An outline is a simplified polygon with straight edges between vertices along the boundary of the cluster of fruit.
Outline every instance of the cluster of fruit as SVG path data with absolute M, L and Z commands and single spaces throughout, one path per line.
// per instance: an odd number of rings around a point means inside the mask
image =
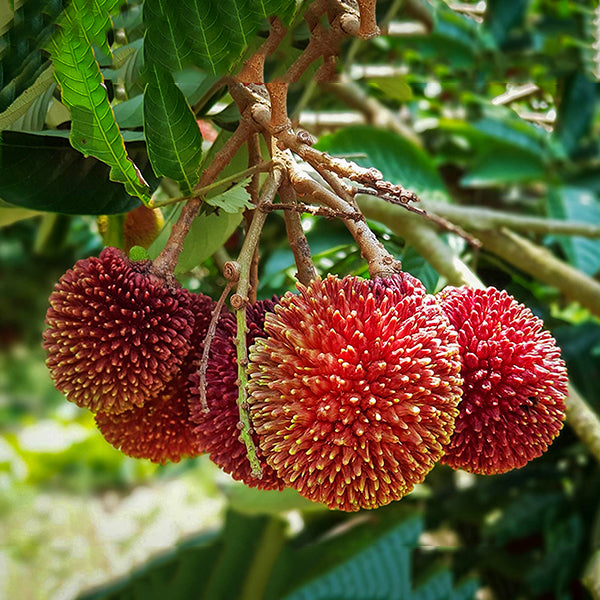
M 98 428 L 109 442 L 129 455 L 162 463 L 204 453 L 236 479 L 263 489 L 295 488 L 301 495 L 336 509 L 350 511 L 381 506 L 405 496 L 439 462 L 475 473 L 490 474 L 517 468 L 543 453 L 562 429 L 568 376 L 555 341 L 539 319 L 505 292 L 494 289 L 448 288 L 432 297 L 417 279 L 405 273 L 377 280 L 329 276 L 273 301 L 260 301 L 247 307 L 248 391 L 252 434 L 263 469 L 262 479 L 252 475 L 244 444 L 239 440 L 238 373 L 236 358 L 236 318 L 227 311 L 221 317 L 211 346 L 206 375 L 207 412 L 201 405 L 198 374 L 204 341 L 215 305 L 213 300 L 165 282 L 151 272 L 151 261 L 132 261 L 119 250 L 107 247 L 99 257 L 80 261 L 60 279 L 51 295 L 44 338 L 48 366 L 56 386 L 70 400 L 95 412 Z

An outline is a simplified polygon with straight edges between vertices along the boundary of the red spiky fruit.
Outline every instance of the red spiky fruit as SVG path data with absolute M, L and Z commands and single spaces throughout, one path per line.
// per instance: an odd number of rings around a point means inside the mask
M 190 294 L 191 307 L 195 316 L 193 332 L 190 339 L 192 350 L 183 362 L 178 373 L 155 398 L 148 401 L 143 405 L 118 414 L 112 414 L 101 412 L 96 415 L 96 424 L 107 441 L 127 455 L 136 458 L 145 458 L 157 463 L 177 462 L 184 457 L 195 457 L 203 452 L 190 417 L 188 398 L 189 394 L 189 378 L 196 365 L 215 304 L 211 298 L 201 294 Z
M 464 382 L 463 396 L 455 426 L 455 430 L 442 461 L 454 468 L 481 474 L 501 473 L 520 467 L 545 452 L 562 427 L 565 416 L 565 400 L 567 393 L 567 371 L 554 338 L 543 327 L 543 322 L 506 292 L 493 288 L 475 289 L 464 286 L 459 288 L 448 287 L 438 294 L 439 303 L 458 332 Z
M 266 459 L 285 483 L 309 499 L 325 503 L 328 507 L 348 511 L 378 507 L 403 497 L 432 469 L 450 438 L 460 398 L 460 363 L 455 332 L 442 312 L 418 281 L 405 273 L 388 279 L 371 281 L 349 276 L 341 279 L 331 275 L 324 280 L 313 281 L 308 287 L 299 286 L 300 295 L 286 294 L 265 321 L 266 339 L 258 339 L 250 351 L 249 384 L 251 418 Z
M 192 419 L 197 425 L 195 429 L 203 452 L 208 453 L 212 461 L 235 479 L 243 482 L 249 486 L 261 489 L 282 489 L 285 485 L 267 463 L 258 447 L 257 452 L 263 470 L 262 479 L 252 475 L 245 444 L 239 439 L 239 429 L 238 388 L 237 384 L 238 372 L 235 340 L 236 336 L 236 317 L 228 312 L 222 315 L 210 347 L 210 357 L 206 374 L 206 398 L 209 411 L 204 413 L 200 400 L 199 389 L 199 375 L 197 370 L 191 375 L 192 391 L 190 398 L 190 406 Z M 264 323 L 265 315 L 274 311 L 274 302 L 270 300 L 263 300 L 247 306 L 246 312 L 247 330 L 247 345 L 249 346 L 259 337 L 264 335 Z
M 188 291 L 170 284 L 150 272 L 151 261 L 131 262 L 119 249 L 108 247 L 98 256 L 79 261 L 61 277 L 49 299 L 43 345 L 48 354 L 46 362 L 57 389 L 66 395 L 67 399 L 90 410 L 117 413 L 142 405 L 150 398 L 155 398 L 176 373 L 190 349 L 189 340 L 194 322 Z

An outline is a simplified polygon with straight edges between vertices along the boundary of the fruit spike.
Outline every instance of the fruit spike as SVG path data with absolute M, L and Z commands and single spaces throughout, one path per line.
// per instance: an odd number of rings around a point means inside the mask
M 300 295 L 286 294 L 265 321 L 266 339 L 259 339 L 250 350 L 249 385 L 251 418 L 263 453 L 268 463 L 287 484 L 309 499 L 325 503 L 328 507 L 349 511 L 376 508 L 403 497 L 432 469 L 450 438 L 460 398 L 460 364 L 456 334 L 441 310 L 417 280 L 405 273 L 372 281 L 349 276 L 341 279 L 331 275 L 324 280 L 315 280 L 306 288 L 299 285 Z
M 543 327 L 543 322 L 507 293 L 494 288 L 480 289 L 449 287 L 438 294 L 439 303 L 458 332 L 464 382 L 463 395 L 453 435 L 442 461 L 450 466 L 479 474 L 497 474 L 521 467 L 544 452 L 558 434 L 563 424 L 567 391 L 567 369 L 554 339 Z
M 263 477 L 259 479 L 252 476 L 245 445 L 239 438 L 239 411 L 237 403 L 238 393 L 237 378 L 238 378 L 235 340 L 236 336 L 236 319 L 230 312 L 221 316 L 216 333 L 210 347 L 210 356 L 206 376 L 208 413 L 203 412 L 198 389 L 199 377 L 197 369 L 191 374 L 192 392 L 190 399 L 190 407 L 192 419 L 196 424 L 195 432 L 198 436 L 202 450 L 210 455 L 211 460 L 235 479 L 243 482 L 251 487 L 262 489 L 282 489 L 284 485 L 271 468 L 266 464 L 260 450 L 258 455 L 263 467 Z M 247 306 L 247 344 L 251 345 L 257 337 L 264 336 L 263 324 L 266 313 L 274 311 L 274 302 L 270 300 L 263 300 Z
M 210 319 L 215 303 L 211 298 L 201 294 L 190 294 L 191 307 L 195 316 L 194 327 L 191 339 L 192 350 L 183 362 L 179 372 L 156 397 L 148 401 L 141 407 L 135 407 L 119 414 L 97 413 L 96 424 L 107 441 L 124 453 L 135 458 L 145 458 L 157 463 L 178 462 L 181 458 L 197 456 L 203 452 L 191 421 L 188 400 L 190 392 L 189 376 L 196 367 L 202 343 L 206 335 Z
M 49 299 L 43 345 L 48 354 L 46 362 L 57 389 L 66 395 L 67 399 L 94 412 L 118 413 L 143 404 L 149 399 L 156 397 L 179 369 L 181 362 L 189 352 L 194 316 L 190 307 L 190 294 L 186 290 L 169 285 L 150 272 L 151 261 L 132 262 L 118 249 L 109 247 L 104 249 L 98 258 L 93 257 L 79 261 L 61 277 Z

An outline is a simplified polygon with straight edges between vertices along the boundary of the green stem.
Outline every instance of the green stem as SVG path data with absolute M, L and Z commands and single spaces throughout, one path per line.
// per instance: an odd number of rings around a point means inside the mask
M 203 187 L 196 189 L 192 195 L 173 198 L 160 202 L 150 204 L 150 208 L 156 208 L 181 202 L 186 201 L 192 198 L 204 198 L 209 192 L 231 183 L 237 183 L 257 173 L 268 171 L 272 165 L 272 161 L 268 161 L 253 166 L 212 183 Z
M 285 523 L 280 519 L 271 517 L 264 530 L 259 543 L 253 555 L 253 559 L 241 593 L 240 600 L 255 600 L 258 598 L 262 598 L 273 569 L 275 563 L 285 542 Z
M 247 340 L 246 305 L 236 311 L 237 330 L 236 335 L 236 343 L 238 374 L 238 402 L 241 441 L 245 444 L 247 456 L 251 467 L 251 475 L 259 479 L 262 478 L 262 468 L 257 455 L 256 447 L 252 438 L 251 428 L 248 407 L 248 400 L 247 385 L 248 381 L 247 374 L 248 359 L 247 352 Z
M 259 242 L 261 232 L 268 213 L 262 210 L 260 205 L 272 202 L 281 182 L 282 174 L 280 166 L 276 164 L 264 185 L 258 205 L 254 212 L 251 224 L 248 230 L 238 258 L 239 272 L 239 278 L 236 292 L 231 299 L 231 303 L 236 312 L 237 325 L 236 344 L 238 371 L 238 405 L 240 421 L 240 438 L 245 445 L 253 476 L 258 478 L 262 478 L 262 470 L 252 436 L 248 409 L 247 378 L 248 357 L 247 352 L 247 343 L 246 308 L 250 286 L 250 273 L 254 254 Z

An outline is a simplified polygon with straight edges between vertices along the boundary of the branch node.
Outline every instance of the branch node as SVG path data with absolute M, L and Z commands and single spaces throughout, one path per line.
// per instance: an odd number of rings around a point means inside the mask
M 240 310 L 245 307 L 248 302 L 248 298 L 236 293 L 231 296 L 230 301 L 231 306 L 236 310 Z
M 236 283 L 239 279 L 241 271 L 240 264 L 236 261 L 227 261 L 223 267 L 223 274 L 226 279 L 231 283 Z

